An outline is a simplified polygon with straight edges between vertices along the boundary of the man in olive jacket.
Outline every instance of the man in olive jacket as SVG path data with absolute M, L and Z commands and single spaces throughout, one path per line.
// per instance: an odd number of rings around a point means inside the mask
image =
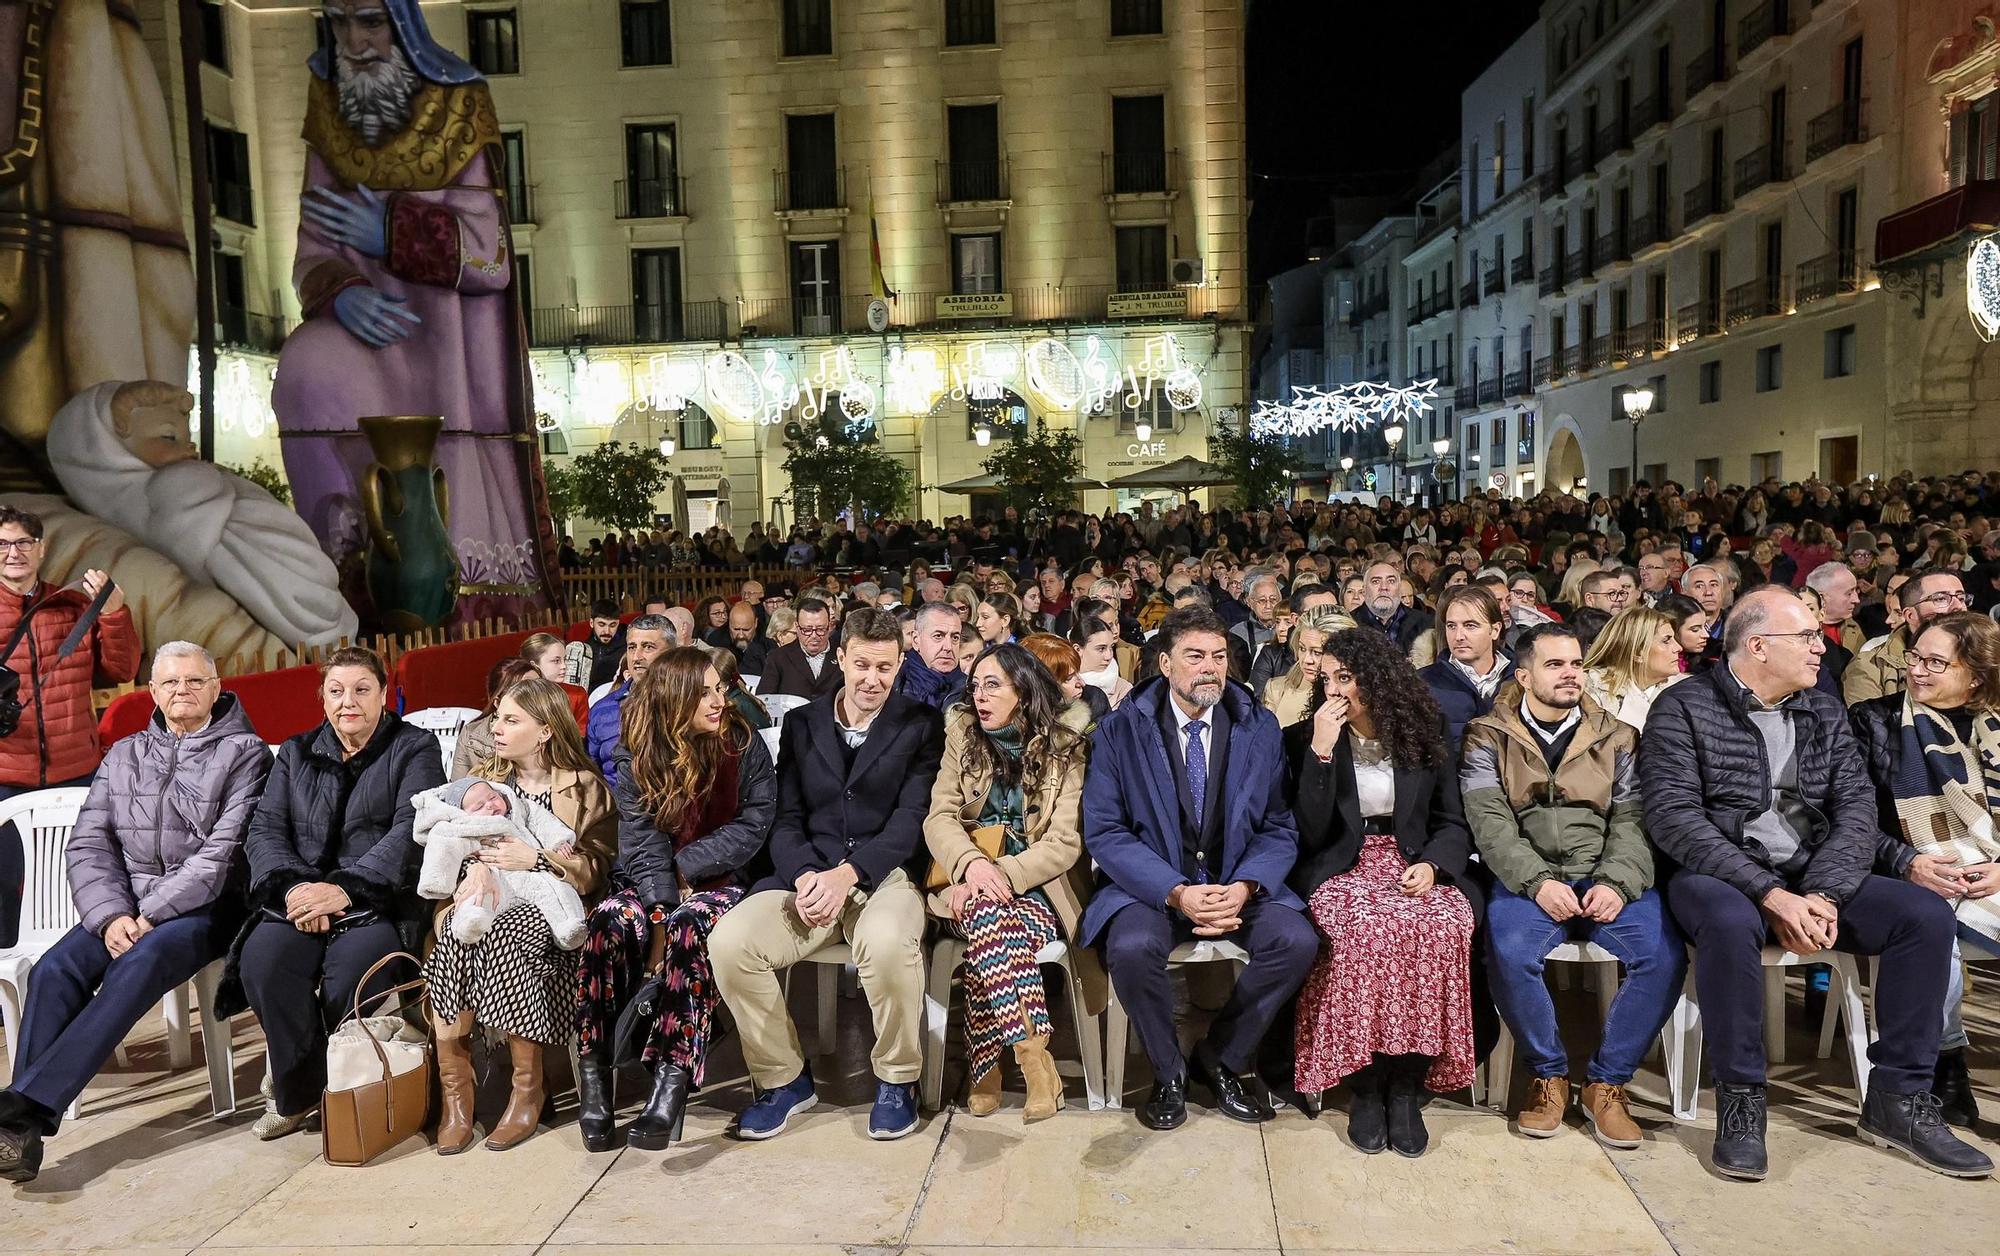
M 1532 628 L 1521 640 L 1513 681 L 1500 690 L 1493 711 L 1468 725 L 1462 749 L 1461 786 L 1466 817 L 1477 848 L 1496 881 L 1488 904 L 1486 952 L 1495 1000 L 1536 1079 L 1516 1120 L 1521 1133 L 1544 1138 L 1560 1132 L 1569 1100 L 1569 1064 L 1542 971 L 1549 951 L 1565 941 L 1592 941 L 1625 963 L 1627 974 L 1588 1069 L 1581 1105 L 1600 1142 L 1615 1147 L 1636 1147 L 1641 1139 L 1623 1092 L 1676 1003 L 1685 971 L 1685 947 L 1655 888 L 1653 859 L 1643 831 L 1637 769 L 1637 735 L 1630 726 L 1591 703 L 1582 693 L 1582 652 L 1576 631 L 1560 623 Z

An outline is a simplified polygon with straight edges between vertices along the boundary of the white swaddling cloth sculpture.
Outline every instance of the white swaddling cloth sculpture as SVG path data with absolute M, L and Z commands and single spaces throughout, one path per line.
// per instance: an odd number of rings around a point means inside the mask
M 200 461 L 187 433 L 192 395 L 176 385 L 154 381 L 100 383 L 77 394 L 55 414 L 47 442 L 47 454 L 67 494 L 83 509 L 139 537 L 197 579 L 212 583 L 235 599 L 260 624 L 287 643 L 330 644 L 358 632 L 358 617 L 339 592 L 339 574 L 302 518 L 258 486 L 211 463 Z

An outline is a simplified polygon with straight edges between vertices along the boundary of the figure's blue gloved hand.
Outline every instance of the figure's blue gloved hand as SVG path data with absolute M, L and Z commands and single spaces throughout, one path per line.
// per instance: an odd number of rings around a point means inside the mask
M 386 255 L 386 200 L 365 185 L 358 185 L 356 195 L 345 196 L 328 188 L 316 186 L 308 189 L 302 199 L 301 208 L 308 223 L 321 234 L 336 243 L 352 248 L 368 257 L 380 258 Z
M 403 297 L 385 293 L 375 288 L 357 286 L 343 290 L 335 296 L 333 304 L 335 317 L 354 336 L 374 348 L 383 348 L 406 339 L 422 322 L 421 317 L 405 307 Z

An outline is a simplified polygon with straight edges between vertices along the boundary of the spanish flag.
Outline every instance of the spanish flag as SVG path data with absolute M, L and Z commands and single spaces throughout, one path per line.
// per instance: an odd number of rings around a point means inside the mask
M 872 186 L 869 201 L 869 237 L 872 292 L 876 298 L 891 302 L 895 301 L 897 294 L 887 286 L 883 270 L 879 225 L 873 212 Z

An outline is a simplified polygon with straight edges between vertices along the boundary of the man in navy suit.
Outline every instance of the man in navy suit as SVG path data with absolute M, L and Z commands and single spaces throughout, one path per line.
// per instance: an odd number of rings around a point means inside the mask
M 1284 798 L 1282 736 L 1274 717 L 1228 678 L 1228 629 L 1212 611 L 1197 607 L 1170 612 L 1159 627 L 1160 676 L 1141 685 L 1096 730 L 1081 806 L 1086 848 L 1099 867 L 1099 884 L 1082 918 L 1082 943 L 1102 946 L 1113 986 L 1153 1066 L 1154 1089 L 1137 1116 L 1151 1129 L 1172 1129 L 1184 1122 L 1187 1063 L 1178 1045 L 1167 960 L 1175 945 L 1198 938 L 1228 939 L 1250 955 L 1230 998 L 1193 1055 L 1223 1114 L 1248 1123 L 1271 1119 L 1273 1112 L 1242 1080 L 1275 1018 L 1304 980 L 1319 950 L 1317 936 L 1285 881 L 1297 855 L 1297 830 Z

